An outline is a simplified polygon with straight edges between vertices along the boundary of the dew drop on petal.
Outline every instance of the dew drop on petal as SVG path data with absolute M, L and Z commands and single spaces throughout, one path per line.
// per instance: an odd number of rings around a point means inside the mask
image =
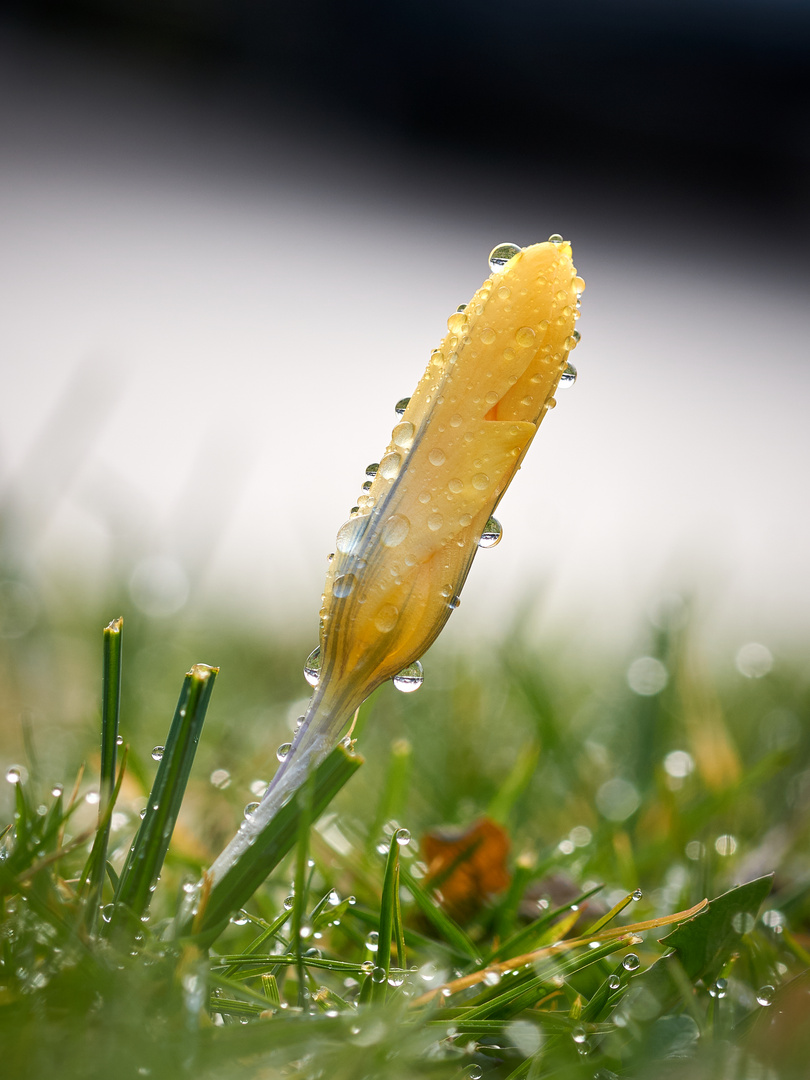
M 401 454 L 394 452 L 385 455 L 380 463 L 379 470 L 381 476 L 386 479 L 393 480 L 398 476 L 401 465 Z
M 377 473 L 380 467 L 379 463 L 374 462 L 368 465 L 365 470 L 366 475 L 373 478 Z
M 462 481 L 458 478 L 452 478 L 448 483 L 448 488 L 453 494 L 458 494 L 462 491 L 464 486 Z
M 485 490 L 488 486 L 490 482 L 490 479 L 488 475 L 484 473 L 477 473 L 472 478 L 472 486 L 477 490 Z
M 565 243 L 563 237 L 559 234 L 553 234 L 548 237 L 548 243 L 559 244 Z
M 502 271 L 505 265 L 516 255 L 522 250 L 519 245 L 509 242 L 505 242 L 497 245 L 491 252 L 489 256 L 489 264 L 491 272 L 496 273 Z
M 386 604 L 381 607 L 374 620 L 376 629 L 381 633 L 388 633 L 394 629 L 396 625 L 399 612 L 397 608 L 391 604 Z
M 353 552 L 359 544 L 365 532 L 367 525 L 367 520 L 363 518 L 354 518 L 344 523 L 339 530 L 336 539 L 336 550 L 342 554 L 349 554 Z
M 494 517 L 490 517 L 487 522 L 478 543 L 479 548 L 491 548 L 497 545 L 500 541 L 502 537 L 502 526 Z
M 320 646 L 318 646 L 310 653 L 305 662 L 303 672 L 305 678 L 310 685 L 317 686 L 320 676 L 320 667 L 321 663 Z
M 439 467 L 445 463 L 446 459 L 446 455 L 442 449 L 435 447 L 429 452 L 428 457 L 429 463 L 436 467 Z
M 403 415 L 410 401 L 410 397 L 400 399 L 395 406 L 395 413 L 399 416 Z
M 488 345 L 493 344 L 496 339 L 496 332 L 490 327 L 483 327 L 480 333 L 480 339 L 483 345 Z
M 457 335 L 463 334 L 466 330 L 469 324 L 469 318 L 462 312 L 457 311 L 450 316 L 447 321 L 447 327 L 450 334 Z
M 356 580 L 354 574 L 345 574 L 336 578 L 333 585 L 333 594 L 336 598 L 341 599 L 348 597 L 353 591 Z
M 515 333 L 515 341 L 522 347 L 529 347 L 533 345 L 535 341 L 535 332 L 530 326 L 521 326 Z
M 391 548 L 399 546 L 406 538 L 410 530 L 410 522 L 408 518 L 403 515 L 397 514 L 393 514 L 386 520 L 381 529 L 380 540 L 383 546 Z
M 433 512 L 428 518 L 427 523 L 429 529 L 434 532 L 440 530 L 443 524 L 443 518 L 441 514 L 437 512 Z
M 418 690 L 422 685 L 424 681 L 424 677 L 422 665 L 419 661 L 416 661 L 400 671 L 392 680 L 394 687 L 401 692 L 409 693 Z
M 559 385 L 562 388 L 567 388 L 572 386 L 575 384 L 577 377 L 577 369 L 573 364 L 568 363 L 560 376 Z

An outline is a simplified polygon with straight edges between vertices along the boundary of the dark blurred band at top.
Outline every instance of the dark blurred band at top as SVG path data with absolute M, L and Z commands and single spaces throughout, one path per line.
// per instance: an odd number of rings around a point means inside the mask
M 494 172 L 517 163 L 543 170 L 547 176 L 563 176 L 574 167 L 613 182 L 645 186 L 678 185 L 700 192 L 711 188 L 758 204 L 777 199 L 781 208 L 805 206 L 810 157 L 809 79 L 810 4 L 796 0 L 687 0 L 578 0 L 572 3 L 429 0 L 336 2 L 317 0 L 277 3 L 241 0 L 18 0 L 0 29 L 96 48 L 189 79 L 217 83 L 246 114 L 272 114 L 273 106 L 306 106 L 368 127 L 370 131 L 487 165 Z

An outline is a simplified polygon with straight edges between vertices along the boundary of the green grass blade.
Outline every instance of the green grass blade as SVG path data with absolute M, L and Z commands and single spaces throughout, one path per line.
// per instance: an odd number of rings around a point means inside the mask
M 131 847 L 128 858 L 119 880 L 110 927 L 120 926 L 125 920 L 140 919 L 146 910 L 151 896 L 150 890 L 159 875 L 181 805 L 218 669 L 198 663 L 187 673 L 148 803 L 145 817 Z
M 373 1001 L 384 1001 L 390 968 L 391 948 L 394 920 L 395 895 L 399 857 L 399 829 L 391 837 L 383 882 L 378 937 L 378 947 L 375 970 L 372 974 L 372 986 L 371 997 Z
M 243 906 L 296 842 L 302 812 L 297 800 L 293 799 L 279 810 L 259 835 L 256 840 L 228 870 L 211 890 L 204 910 L 195 929 L 206 942 L 213 941 L 225 927 L 231 914 Z M 313 824 L 324 811 L 336 794 L 363 763 L 363 758 L 350 753 L 340 744 L 315 770 L 311 819 Z M 179 922 L 181 935 L 191 932 L 192 915 L 182 911 Z
M 121 694 L 123 618 L 119 617 L 111 622 L 103 631 L 102 715 L 101 734 L 101 744 L 99 826 L 88 867 L 89 877 L 89 892 L 86 910 L 88 930 L 93 931 L 96 926 L 102 898 L 112 807 L 116 782 L 117 741 L 119 726 Z

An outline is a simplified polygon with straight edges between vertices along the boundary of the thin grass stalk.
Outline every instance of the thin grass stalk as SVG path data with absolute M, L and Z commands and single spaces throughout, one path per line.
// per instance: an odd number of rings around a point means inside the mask
M 86 910 L 88 931 L 94 932 L 102 899 L 114 791 L 116 780 L 117 748 L 120 714 L 122 671 L 123 617 L 117 617 L 103 631 L 102 705 L 99 822 L 97 837 L 97 848 L 90 866 L 89 894 Z
M 304 1008 L 306 974 L 303 962 L 303 934 L 308 894 L 308 876 L 309 834 L 312 822 L 315 774 L 311 773 L 296 799 L 301 809 L 298 827 L 298 842 L 297 846 L 292 927 L 292 945 L 296 960 L 296 968 L 298 975 L 298 1006 Z
M 182 802 L 218 669 L 197 663 L 186 675 L 164 750 L 150 795 L 145 816 L 132 845 L 118 884 L 110 926 L 112 930 L 141 918 L 149 904 L 152 888 L 160 873 Z
M 390 970 L 391 944 L 393 934 L 395 897 L 399 863 L 399 829 L 391 837 L 384 876 L 381 900 L 378 936 L 377 962 L 372 978 L 371 1000 L 381 1002 L 385 1000 L 387 984 Z

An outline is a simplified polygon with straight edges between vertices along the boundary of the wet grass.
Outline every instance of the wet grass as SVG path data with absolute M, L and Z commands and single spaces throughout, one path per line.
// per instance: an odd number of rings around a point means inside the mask
M 711 671 L 701 667 L 680 613 L 644 631 L 645 645 L 616 664 L 571 665 L 514 634 L 485 656 L 436 651 L 426 659 L 426 686 L 411 696 L 384 687 L 362 710 L 353 747 L 339 749 L 286 812 L 273 841 L 212 895 L 200 877 L 269 780 L 307 691 L 299 671 L 310 642 L 276 642 L 219 619 L 128 619 L 123 636 L 86 608 L 53 605 L 47 617 L 2 642 L 0 728 L 3 837 L 0 852 L 0 1046 L 7 1075 L 81 1077 L 415 1077 L 804 1077 L 808 1052 L 810 880 L 810 687 L 805 671 L 753 648 Z

